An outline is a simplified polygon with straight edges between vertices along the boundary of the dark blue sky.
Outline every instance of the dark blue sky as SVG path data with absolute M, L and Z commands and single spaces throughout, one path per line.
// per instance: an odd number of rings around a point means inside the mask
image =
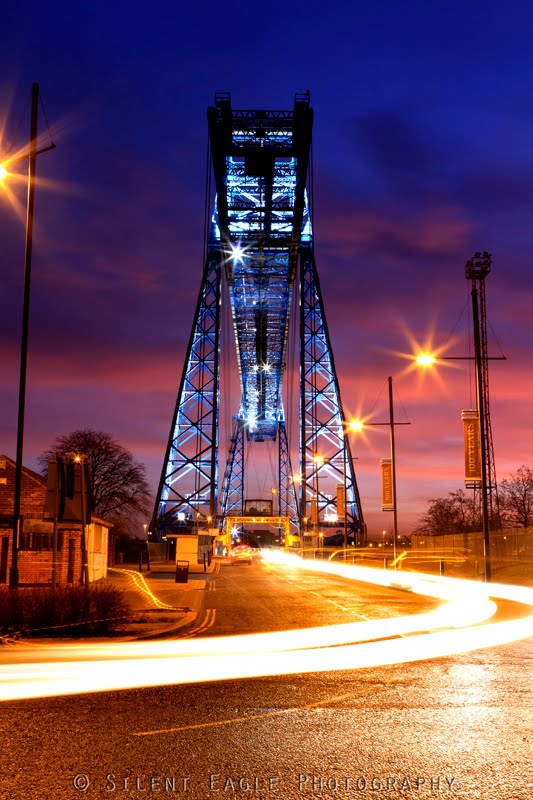
M 158 477 L 201 272 L 207 135 L 206 110 L 216 91 L 230 91 L 234 108 L 292 108 L 294 92 L 309 89 L 314 110 L 314 223 L 318 261 L 345 406 L 350 413 L 370 411 L 390 373 L 412 425 L 398 436 L 400 524 L 409 527 L 430 498 L 462 486 L 460 409 L 469 406 L 472 384 L 468 367 L 447 371 L 441 380 L 401 374 L 406 362 L 393 353 L 410 350 L 409 335 L 422 344 L 431 330 L 438 345 L 455 329 L 455 354 L 464 355 L 469 346 L 465 263 L 476 250 L 491 250 L 495 264 L 486 284 L 492 350 L 499 354 L 492 328 L 509 360 L 491 367 L 491 392 L 497 471 L 501 478 L 524 463 L 531 465 L 532 318 L 533 110 L 533 10 L 525 3 L 381 2 L 368 7 L 351 2 L 275 4 L 155 3 L 148 12 L 129 3 L 27 4 L 3 10 L 3 44 L 0 56 L 0 119 L 3 125 L 2 150 L 22 149 L 28 136 L 31 81 L 38 81 L 58 149 L 39 158 L 31 327 L 25 460 L 29 466 L 55 435 L 86 425 L 111 432 L 147 464 L 153 483 Z M 14 454 L 24 229 L 2 193 L 0 203 L 2 291 L 0 321 L 1 451 Z M 387 523 L 379 511 L 379 457 L 387 454 L 387 440 L 375 435 L 355 445 L 364 507 L 377 528 Z M 25 198 L 23 181 L 14 190 L 23 209 Z M 387 415 L 381 396 L 375 413 Z

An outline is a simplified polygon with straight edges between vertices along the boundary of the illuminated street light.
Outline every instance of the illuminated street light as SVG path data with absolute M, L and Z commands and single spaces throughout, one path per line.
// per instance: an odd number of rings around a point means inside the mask
M 315 511 L 315 518 L 313 521 L 314 534 L 315 538 L 320 535 L 319 532 L 319 526 L 320 522 L 319 517 L 319 472 L 323 465 L 330 463 L 330 458 L 327 458 L 320 454 L 315 453 L 313 457 L 313 462 L 316 466 L 314 473 L 314 486 L 316 510 Z
M 395 439 L 395 434 L 394 430 L 396 425 L 409 425 L 411 422 L 395 422 L 394 417 L 393 392 L 393 379 L 389 375 L 388 380 L 389 408 L 389 421 L 381 423 L 379 422 L 371 422 L 363 423 L 358 420 L 353 420 L 356 425 L 353 430 L 361 430 L 367 426 L 388 426 L 390 430 L 390 450 L 392 502 L 393 520 L 393 548 L 394 562 L 396 562 L 396 543 L 399 538 L 397 527 L 397 501 L 396 478 L 396 462 Z M 389 510 L 388 508 L 383 510 Z
M 360 431 L 364 429 L 364 423 L 363 421 L 358 419 L 353 419 L 355 420 L 351 420 L 348 424 L 348 430 L 355 432 Z
M 436 358 L 431 353 L 423 352 L 416 357 L 416 363 L 420 366 L 425 367 L 430 366 L 436 363 Z
M 39 85 L 35 82 L 32 86 L 32 94 L 28 183 L 24 284 L 24 292 L 22 322 L 18 416 L 13 518 L 12 559 L 9 578 L 10 589 L 19 588 L 18 552 L 22 479 L 22 468 L 27 360 L 29 319 L 32 243 L 34 207 L 34 196 L 36 165 L 37 133 L 39 90 Z
M 38 121 L 39 87 L 38 83 L 32 83 L 32 90 L 29 152 L 24 155 L 6 159 L 0 167 L 0 180 L 5 180 L 9 174 L 7 168 L 26 161 L 29 163 L 25 246 L 24 279 L 24 288 L 21 333 L 21 348 L 16 450 L 13 518 L 12 558 L 9 576 L 9 588 L 18 588 L 19 582 L 18 557 L 18 545 L 20 537 L 20 518 L 24 425 L 29 319 L 33 230 L 34 204 L 36 165 L 36 156 L 55 148 L 54 143 L 37 150 Z

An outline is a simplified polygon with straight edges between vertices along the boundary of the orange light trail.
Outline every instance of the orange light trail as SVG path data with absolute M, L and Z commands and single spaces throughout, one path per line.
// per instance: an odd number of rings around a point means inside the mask
M 0 665 L 0 700 L 11 700 L 155 686 L 184 684 L 327 671 L 350 670 L 431 659 L 510 642 L 533 634 L 533 588 L 488 584 L 435 576 L 358 567 L 330 562 L 303 562 L 294 555 L 275 553 L 269 560 L 298 569 L 311 570 L 412 592 L 441 599 L 443 603 L 430 613 L 271 633 L 184 640 L 55 646 L 9 651 L 16 663 Z M 492 598 L 516 601 L 530 608 L 529 616 L 503 622 L 487 623 L 497 608 Z M 30 664 L 28 656 L 39 660 Z

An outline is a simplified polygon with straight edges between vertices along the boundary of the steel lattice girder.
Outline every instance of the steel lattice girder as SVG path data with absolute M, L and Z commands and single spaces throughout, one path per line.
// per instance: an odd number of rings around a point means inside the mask
M 318 515 L 335 504 L 333 497 L 337 484 L 346 485 L 346 498 L 348 523 L 352 529 L 363 530 L 363 521 L 360 500 L 354 473 L 352 459 L 333 356 L 313 250 L 309 247 L 303 247 L 301 257 L 300 304 L 301 387 L 301 480 L 300 513 L 302 517 L 309 517 L 306 511 L 308 498 L 316 498 Z
M 281 420 L 278 427 L 279 484 L 278 486 L 279 500 L 279 516 L 290 517 L 292 523 L 297 526 L 299 525 L 299 515 L 297 498 L 294 481 L 285 421 Z
M 153 520 L 149 528 L 159 541 L 165 531 L 172 531 L 179 524 L 178 515 L 212 517 L 216 514 L 218 478 L 218 425 L 220 308 L 221 280 L 221 258 L 219 248 L 209 250 L 196 308 L 195 315 L 166 451 Z
M 288 329 L 290 301 L 296 268 L 298 248 L 302 237 L 310 238 L 310 225 L 305 190 L 312 118 L 308 94 L 296 99 L 294 112 L 256 111 L 232 111 L 228 96 L 219 96 L 215 107 L 209 110 L 210 137 L 217 190 L 213 228 L 224 252 L 234 326 L 242 390 L 242 401 L 239 415 L 246 423 L 248 437 L 260 441 L 266 438 L 274 439 L 280 417 L 281 389 Z
M 244 511 L 244 421 L 235 418 L 233 434 L 231 440 L 223 485 L 221 500 L 221 514 L 223 518 L 232 515 L 242 515 Z

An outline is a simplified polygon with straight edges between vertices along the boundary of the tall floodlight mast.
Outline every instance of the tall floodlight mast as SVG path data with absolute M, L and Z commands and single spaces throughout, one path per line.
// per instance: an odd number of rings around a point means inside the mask
M 471 281 L 471 290 L 476 370 L 476 389 L 478 408 L 480 415 L 480 433 L 482 460 L 482 470 L 485 474 L 487 519 L 491 528 L 498 529 L 501 525 L 491 419 L 489 385 L 489 363 L 487 332 L 487 321 L 485 291 L 485 279 L 490 273 L 492 265 L 491 253 L 477 253 L 466 263 L 465 274 L 467 280 Z M 484 503 L 479 484 L 473 484 L 476 500 L 480 506 Z
M 158 540 L 192 518 L 198 526 L 217 517 L 219 522 L 245 514 L 245 443 L 278 442 L 278 473 L 275 490 L 277 512 L 300 531 L 312 504 L 318 517 L 336 509 L 335 489 L 341 484 L 346 486 L 346 509 L 338 509 L 338 518 L 347 513 L 351 531 L 363 531 L 363 521 L 350 452 L 315 260 L 307 189 L 313 113 L 308 93 L 296 95 L 293 111 L 233 111 L 228 94 L 216 94 L 215 105 L 208 109 L 208 124 L 216 197 L 207 246 L 207 260 L 163 466 L 150 534 Z M 218 501 L 218 431 L 220 368 L 221 276 L 224 269 L 233 323 L 241 394 L 224 475 L 220 505 Z M 300 303 L 299 337 L 300 341 L 300 423 L 285 418 L 283 391 L 291 308 L 295 291 Z M 300 463 L 299 498 L 292 469 L 287 425 L 299 424 Z M 321 466 L 316 462 L 317 447 L 323 460 Z
M 475 350 L 477 411 L 479 423 L 481 471 L 481 481 L 473 484 L 476 504 L 480 505 L 483 533 L 485 560 L 485 580 L 491 581 L 490 528 L 497 528 L 501 527 L 499 508 L 489 398 L 489 385 L 487 331 L 485 296 L 485 279 L 491 271 L 492 262 L 490 253 L 486 252 L 477 252 L 466 264 L 465 276 L 472 284 L 471 294 L 472 302 L 474 345 Z

